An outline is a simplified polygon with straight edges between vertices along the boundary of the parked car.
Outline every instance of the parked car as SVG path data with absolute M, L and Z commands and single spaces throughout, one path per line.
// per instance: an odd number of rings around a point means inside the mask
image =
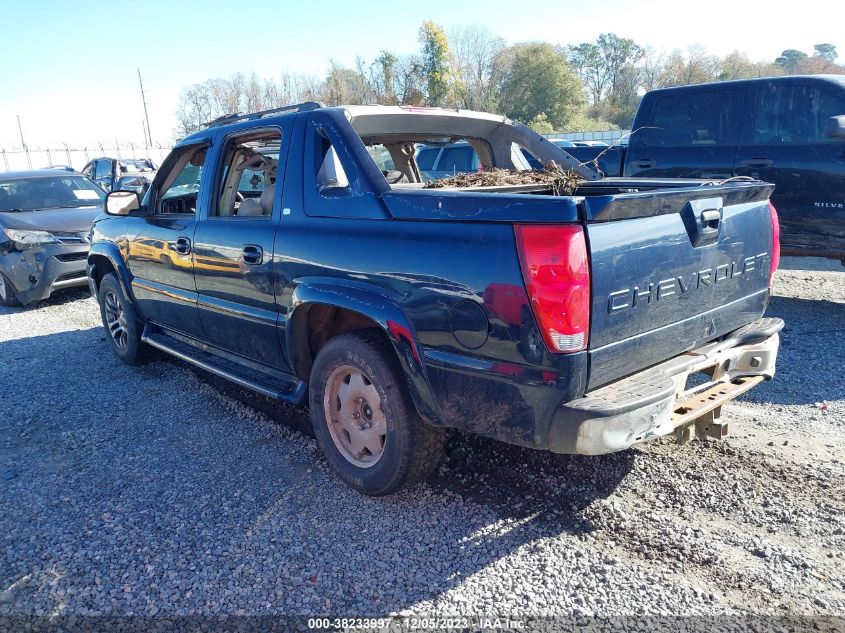
M 156 171 L 156 165 L 149 159 L 121 159 L 105 157 L 92 159 L 82 170 L 82 173 L 100 186 L 104 191 L 123 190 L 134 191 L 142 195 L 154 178 Z
M 87 284 L 86 269 L 89 246 L 89 234 L 94 217 L 102 212 L 105 193 L 83 175 L 60 168 L 53 170 L 42 169 L 0 174 L 0 305 L 11 306 L 47 299 L 56 289 Z
M 522 147 L 521 152 L 531 168 L 537 170 L 543 169 L 543 165 L 529 152 Z M 574 142 L 564 139 L 551 139 L 552 144 L 565 149 L 575 147 Z
M 295 403 L 309 402 L 314 432 L 330 466 L 347 484 L 371 496 L 388 494 L 425 477 L 438 463 L 447 426 L 515 444 L 563 453 L 606 454 L 677 430 L 721 437 L 727 427 L 717 418 L 721 405 L 773 375 L 782 320 L 763 317 L 778 256 L 777 217 L 768 199 L 773 187 L 761 181 L 599 179 L 553 143 L 522 126 L 496 115 L 432 108 L 303 105 L 226 119 L 180 141 L 165 161 L 142 203 L 134 192 L 111 192 L 95 225 L 87 269 L 91 291 L 98 300 L 109 346 L 124 363 L 135 364 L 153 347 L 268 396 Z M 542 184 L 430 189 L 421 179 L 415 144 L 429 144 L 461 138 L 471 145 L 485 168 L 519 169 L 522 147 L 543 162 L 552 160 L 591 179 L 564 193 Z M 390 184 L 366 147 L 384 146 L 403 181 Z
M 40 168 L 42 169 L 55 170 L 62 170 L 71 172 L 78 173 L 72 166 L 66 165 L 51 165 Z
M 608 143 L 603 141 L 593 140 L 579 140 L 577 141 L 572 141 L 572 147 L 609 147 Z
M 639 106 L 627 148 L 573 148 L 569 153 L 586 162 L 602 151 L 601 168 L 606 176 L 721 178 L 741 176 L 764 180 L 776 184 L 773 199 L 781 220 L 781 241 L 784 254 L 828 257 L 845 261 L 845 76 L 809 76 L 789 76 L 704 84 L 656 90 L 646 93 Z
M 416 162 L 424 180 L 428 180 L 446 177 L 461 173 L 477 172 L 480 165 L 478 157 L 471 144 L 463 141 L 453 143 L 445 142 L 441 145 L 421 145 L 416 148 Z

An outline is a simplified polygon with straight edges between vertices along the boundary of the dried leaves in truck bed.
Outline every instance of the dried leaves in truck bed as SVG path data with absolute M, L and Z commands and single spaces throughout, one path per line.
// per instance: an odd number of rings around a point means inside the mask
M 547 185 L 551 188 L 553 195 L 571 195 L 585 179 L 582 175 L 571 169 L 565 170 L 553 161 L 549 161 L 542 170 L 516 170 L 495 168 L 487 171 L 467 173 L 460 173 L 450 177 L 430 181 L 424 184 L 424 188 L 469 188 L 492 187 L 511 185 Z

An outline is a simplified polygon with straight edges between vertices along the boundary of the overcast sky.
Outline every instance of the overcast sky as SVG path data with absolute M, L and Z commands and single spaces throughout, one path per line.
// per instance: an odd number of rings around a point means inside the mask
M 21 147 L 16 118 L 19 114 L 26 142 L 31 148 L 111 144 L 115 141 L 142 143 L 142 109 L 136 69 L 141 69 L 147 94 L 151 131 L 155 142 L 171 142 L 179 93 L 185 86 L 238 71 L 276 78 L 284 71 L 323 75 L 330 59 L 350 66 L 358 54 L 370 61 L 382 48 L 401 53 L 418 50 L 416 35 L 421 21 L 431 19 L 447 28 L 482 24 L 511 43 L 538 39 L 564 45 L 594 40 L 601 32 L 612 32 L 665 52 L 698 44 L 720 56 L 739 49 L 755 60 L 771 60 L 788 47 L 812 53 L 814 44 L 825 42 L 837 45 L 841 63 L 845 56 L 844 3 L 830 0 L 748 2 L 719 0 L 705 2 L 610 0 L 598 2 L 553 0 L 548 2 L 483 0 L 472 1 L 366 2 L 249 2 L 177 0 L 112 0 L 108 2 L 30 0 L 4 4 L 0 30 L 0 149 Z

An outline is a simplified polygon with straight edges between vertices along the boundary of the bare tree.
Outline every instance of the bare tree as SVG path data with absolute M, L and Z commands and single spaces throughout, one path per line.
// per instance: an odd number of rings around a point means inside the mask
M 303 75 L 283 74 L 280 81 L 269 79 L 263 79 L 254 73 L 248 76 L 238 72 L 229 77 L 211 79 L 184 89 L 180 97 L 177 109 L 177 126 L 173 133 L 179 138 L 201 128 L 204 123 L 224 115 L 265 110 L 301 101 L 323 100 L 325 93 L 325 83 L 315 78 Z
M 668 57 L 661 74 L 660 83 L 664 86 L 687 85 L 715 81 L 719 79 L 719 59 L 706 52 L 704 48 L 698 45 L 689 47 L 686 54 L 677 49 Z
M 499 63 L 499 54 L 505 46 L 505 42 L 502 38 L 494 36 L 486 27 L 476 25 L 468 27 L 456 29 L 449 34 L 451 58 L 451 62 L 456 83 L 455 89 L 457 106 L 479 110 L 495 110 L 497 106 L 495 88 L 502 69 Z
M 664 70 L 666 63 L 666 55 L 662 52 L 657 53 L 649 47 L 645 49 L 644 56 L 640 68 L 640 85 L 641 89 L 647 91 L 663 87 Z

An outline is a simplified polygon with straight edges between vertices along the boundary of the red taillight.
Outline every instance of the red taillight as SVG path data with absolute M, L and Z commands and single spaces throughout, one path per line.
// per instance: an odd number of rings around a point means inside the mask
M 769 201 L 769 208 L 772 232 L 772 245 L 770 275 L 770 286 L 771 284 L 773 275 L 779 266 L 780 258 L 780 235 L 779 222 L 777 212 L 773 204 Z
M 582 227 L 575 225 L 515 225 L 515 234 L 522 272 L 532 310 L 548 349 L 553 352 L 576 352 L 586 349 L 589 331 L 590 303 L 590 287 L 589 268 L 585 236 Z

